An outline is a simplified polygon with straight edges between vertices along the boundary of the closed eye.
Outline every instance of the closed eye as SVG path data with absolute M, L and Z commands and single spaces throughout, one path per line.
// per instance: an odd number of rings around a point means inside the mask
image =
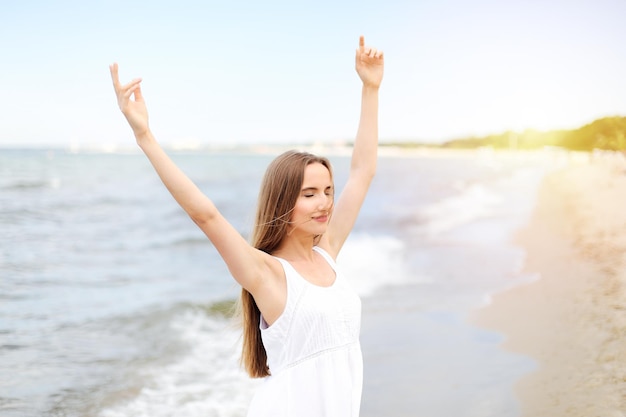
M 307 188 L 303 190 L 302 191 L 302 196 L 306 198 L 310 198 L 315 196 L 318 191 L 319 190 L 312 187 L 311 188 Z M 324 190 L 324 194 L 327 196 L 333 196 L 334 192 L 333 188 L 332 187 L 328 187 Z

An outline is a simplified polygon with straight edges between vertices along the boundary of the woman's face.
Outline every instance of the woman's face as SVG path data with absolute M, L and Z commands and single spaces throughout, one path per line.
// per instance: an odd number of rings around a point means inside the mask
M 325 233 L 333 208 L 333 197 L 334 191 L 331 176 L 329 171 L 325 166 L 320 163 L 311 163 L 305 169 L 303 183 L 290 220 L 290 234 L 295 232 L 313 235 L 319 235 Z

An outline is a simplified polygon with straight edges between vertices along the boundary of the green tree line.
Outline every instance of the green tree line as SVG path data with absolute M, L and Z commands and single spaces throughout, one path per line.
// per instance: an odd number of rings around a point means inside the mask
M 439 147 L 448 148 L 461 148 L 492 147 L 498 149 L 535 149 L 550 146 L 560 147 L 572 150 L 589 151 L 594 149 L 611 150 L 626 150 L 626 117 L 606 117 L 594 121 L 577 129 L 571 130 L 559 130 L 544 132 L 530 129 L 520 133 L 510 131 L 495 135 L 457 139 L 442 143 Z

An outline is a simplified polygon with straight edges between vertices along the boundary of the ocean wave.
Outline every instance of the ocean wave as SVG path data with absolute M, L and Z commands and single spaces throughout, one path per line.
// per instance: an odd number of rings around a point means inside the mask
M 9 182 L 4 184 L 0 184 L 0 189 L 3 190 L 18 190 L 16 191 L 25 190 L 52 189 L 58 189 L 61 185 L 61 178 L 52 177 L 44 180 L 16 180 L 13 182 Z
M 424 208 L 418 213 L 418 217 L 422 219 L 423 229 L 429 236 L 434 236 L 479 219 L 488 217 L 494 214 L 497 207 L 502 201 L 502 197 L 486 186 L 482 184 L 472 184 L 463 189 L 460 193 L 441 200 L 430 205 Z
M 387 286 L 399 285 L 426 281 L 425 277 L 416 276 L 409 272 L 406 262 L 406 247 L 403 241 L 395 237 L 386 235 L 380 236 L 361 233 L 354 233 L 347 240 L 338 257 L 337 262 L 341 268 L 350 284 L 360 296 L 365 297 L 374 294 L 377 289 Z
M 481 221 L 492 221 L 494 224 L 492 228 L 494 232 L 498 230 L 509 233 L 529 218 L 532 209 L 534 205 L 534 196 L 537 191 L 539 183 L 546 171 L 541 167 L 526 167 L 509 171 L 506 175 L 502 173 L 492 179 L 469 183 L 457 183 L 458 192 L 422 208 L 417 214 L 417 232 L 431 238 L 442 235 Z M 481 233 L 484 237 L 488 238 L 490 226 L 483 222 L 484 229 Z
M 4 345 L 0 345 L 0 351 L 5 350 L 11 351 L 18 350 L 24 348 L 24 346 L 16 344 L 2 344 Z
M 260 381 L 251 380 L 238 365 L 238 359 L 240 352 L 240 330 L 223 318 L 224 309 L 228 310 L 233 302 L 227 300 L 204 305 L 193 304 L 179 305 L 168 324 L 171 337 L 175 337 L 186 348 L 185 353 L 167 364 L 153 363 L 135 370 L 135 375 L 142 380 L 140 387 L 133 397 L 129 398 L 121 393 L 111 393 L 119 399 L 111 398 L 106 401 L 112 404 L 97 412 L 98 417 L 146 416 L 157 417 L 176 415 L 181 417 L 214 416 L 243 416 L 256 386 Z
M 229 389 L 238 390 L 240 379 L 245 384 L 248 379 L 238 365 L 240 330 L 231 319 L 235 301 L 231 298 L 201 303 L 180 302 L 170 306 L 160 306 L 106 318 L 89 318 L 48 325 L 41 331 L 46 333 L 46 342 L 39 346 L 34 339 L 23 335 L 20 342 L 8 341 L 0 346 L 3 355 L 25 355 L 32 359 L 28 366 L 38 373 L 18 373 L 5 393 L 19 399 L 24 392 L 36 384 L 42 385 L 40 391 L 29 395 L 36 409 L 28 410 L 25 404 L 16 404 L 17 415 L 66 416 L 88 415 L 99 416 L 160 416 L 185 415 L 184 409 L 198 409 L 197 401 L 205 403 L 209 413 L 188 415 L 228 415 L 210 411 L 223 409 L 222 400 L 233 394 L 221 384 L 237 379 Z M 248 396 L 246 394 L 238 404 L 239 409 L 246 409 Z M 46 361 L 39 361 L 42 349 L 46 351 Z M 189 399 L 193 392 L 199 393 L 195 400 Z

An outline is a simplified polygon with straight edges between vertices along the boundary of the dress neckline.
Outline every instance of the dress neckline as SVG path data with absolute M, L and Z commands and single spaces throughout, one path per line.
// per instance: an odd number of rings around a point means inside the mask
M 335 276 L 333 281 L 330 285 L 326 286 L 316 284 L 310 281 L 303 276 L 290 262 L 283 258 L 277 257 L 274 258 L 280 259 L 289 265 L 290 268 L 305 282 L 313 287 L 323 289 L 330 289 L 334 288 L 336 284 L 338 279 L 338 274 L 334 262 L 330 262 L 330 257 L 325 250 L 316 246 L 313 246 L 313 250 L 319 254 L 325 262 L 329 265 Z

